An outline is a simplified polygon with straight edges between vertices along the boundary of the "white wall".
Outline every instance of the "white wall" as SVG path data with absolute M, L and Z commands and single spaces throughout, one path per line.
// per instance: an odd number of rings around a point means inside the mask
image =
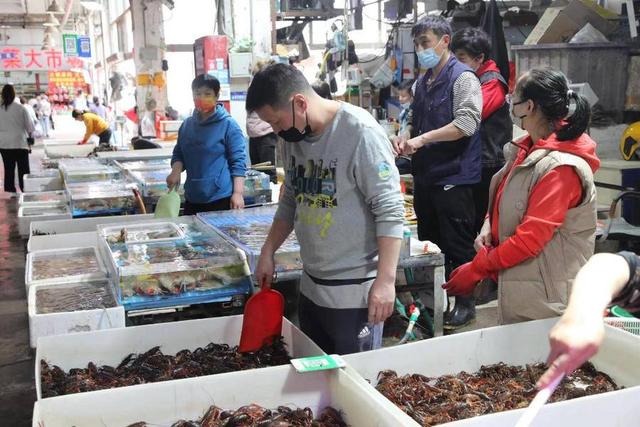
M 170 44 L 192 44 L 194 40 L 202 36 L 214 34 L 214 27 L 216 20 L 216 13 L 215 2 L 210 0 L 191 0 L 185 1 L 175 1 L 175 7 L 171 10 L 163 6 L 164 28 L 165 43 Z
M 0 47 L 3 47 L 5 44 L 14 46 L 19 45 L 42 45 L 44 36 L 44 28 L 31 28 L 27 29 L 17 28 L 9 28 L 8 30 L 0 29 L 0 33 L 4 34 L 5 32 L 11 38 L 6 42 L 0 43 Z M 61 43 L 61 37 L 58 32 L 56 38 L 57 47 L 60 47 Z

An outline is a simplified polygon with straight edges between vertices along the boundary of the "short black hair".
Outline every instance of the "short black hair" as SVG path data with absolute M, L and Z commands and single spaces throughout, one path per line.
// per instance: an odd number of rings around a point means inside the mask
M 414 83 L 414 80 L 412 79 L 408 79 L 410 80 L 404 80 L 398 85 L 397 89 L 400 91 L 404 90 L 409 91 L 410 94 L 411 92 L 411 90 Z
M 220 91 L 220 83 L 218 79 L 214 76 L 207 74 L 199 74 L 192 82 L 191 87 L 192 91 L 202 87 L 205 87 L 213 90 L 217 98 Z
M 292 96 L 297 93 L 310 94 L 312 91 L 310 84 L 301 72 L 295 66 L 277 63 L 266 67 L 260 71 L 254 76 L 247 93 L 246 104 L 246 110 L 250 112 L 254 111 L 268 105 L 279 109 L 284 107 L 289 103 Z
M 483 54 L 484 54 L 484 60 L 488 60 L 491 54 L 491 43 L 487 34 L 482 29 L 470 27 L 459 30 L 454 33 L 451 40 L 450 49 L 454 52 L 458 50 L 462 50 L 469 54 L 472 58 L 476 58 Z
M 411 29 L 411 36 L 415 38 L 415 37 L 427 32 L 430 29 L 436 36 L 441 37 L 445 35 L 451 36 L 452 32 L 451 26 L 447 20 L 443 17 L 439 16 L 426 16 L 418 21 Z
M 327 82 L 323 81 L 317 81 L 312 84 L 312 86 L 313 90 L 320 96 L 323 98 L 331 100 L 333 99 L 332 96 L 330 86 Z
M 86 112 L 81 110 L 75 109 L 72 112 L 72 118 L 74 118 L 74 119 L 81 116 Z

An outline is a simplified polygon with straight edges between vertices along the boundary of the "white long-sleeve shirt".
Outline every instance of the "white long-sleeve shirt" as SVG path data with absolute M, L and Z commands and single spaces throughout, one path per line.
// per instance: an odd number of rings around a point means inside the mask
M 6 107 L 0 104 L 0 149 L 28 149 L 27 137 L 34 131 L 34 125 L 26 108 L 18 103 L 15 102 Z

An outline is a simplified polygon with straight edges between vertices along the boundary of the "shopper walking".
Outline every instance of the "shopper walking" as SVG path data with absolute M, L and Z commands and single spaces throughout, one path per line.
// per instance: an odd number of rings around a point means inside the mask
M 394 140 L 396 153 L 412 156 L 412 172 L 414 176 L 414 208 L 418 221 L 418 236 L 420 240 L 429 240 L 437 244 L 443 251 L 447 261 L 445 266 L 447 276 L 457 267 L 473 259 L 474 253 L 473 242 L 476 235 L 474 228 L 475 214 L 473 194 L 473 187 L 481 180 L 481 157 L 480 126 L 482 107 L 482 97 L 480 83 L 472 69 L 457 60 L 449 49 L 451 38 L 451 27 L 443 17 L 429 16 L 419 21 L 411 30 L 421 68 L 428 69 L 416 84 L 413 103 L 412 128 L 411 139 L 401 138 Z M 445 328 L 458 328 L 475 319 L 475 302 L 472 296 L 462 296 L 456 297 L 455 306 L 445 317 Z
M 384 131 L 368 112 L 351 104 L 324 99 L 316 93 L 300 71 L 291 65 L 274 64 L 255 75 L 248 91 L 246 105 L 248 113 L 254 111 L 285 140 L 286 174 L 283 195 L 254 273 L 258 282 L 270 287 L 274 272 L 274 254 L 294 228 L 299 242 L 304 271 L 300 284 L 299 319 L 302 330 L 327 353 L 351 353 L 381 347 L 382 323 L 392 314 L 395 297 L 395 277 L 400 248 L 404 212 L 397 171 L 388 139 Z
M 77 144 L 86 144 L 91 136 L 95 134 L 99 137 L 99 144 L 102 146 L 109 146 L 112 135 L 112 133 L 107 124 L 102 118 L 95 114 L 86 111 L 74 110 L 72 112 L 72 116 L 75 120 L 84 122 L 86 129 L 83 139 Z
M 49 132 L 51 126 L 50 124 L 50 120 L 52 112 L 52 108 L 50 104 L 46 95 L 42 94 L 38 100 L 39 112 L 40 114 L 39 121 L 42 127 L 43 137 L 48 138 L 50 137 Z
M 170 190 L 179 186 L 181 172 L 186 171 L 184 215 L 192 215 L 201 212 L 244 208 L 243 194 L 246 171 L 246 140 L 238 124 L 227 112 L 222 105 L 217 104 L 221 84 L 214 76 L 200 75 L 193 80 L 191 87 L 195 108 L 193 114 L 183 122 L 179 130 L 177 143 L 173 151 L 172 170 L 166 181 Z
M 528 132 L 528 136 L 509 146 L 505 149 L 506 164 L 492 181 L 489 198 L 489 214 L 475 243 L 478 252 L 473 260 L 454 271 L 445 287 L 452 295 L 470 295 L 477 283 L 486 278 L 497 280 L 499 321 L 503 324 L 559 316 L 566 307 L 573 280 L 579 270 L 593 254 L 596 228 L 596 194 L 593 175 L 601 163 L 596 155 L 596 143 L 585 133 L 590 119 L 590 108 L 587 100 L 569 89 L 566 77 L 559 71 L 534 69 L 523 75 L 518 81 L 511 104 L 511 112 L 514 123 Z M 569 117 L 569 108 L 573 101 L 576 110 Z
M 107 111 L 105 107 L 97 96 L 95 96 L 94 95 L 92 104 L 90 106 L 89 110 L 100 117 L 104 120 L 107 121 Z
M 24 190 L 23 176 L 30 173 L 29 158 L 29 142 L 32 142 L 31 134 L 34 132 L 34 123 L 29 113 L 25 107 L 18 103 L 14 102 L 16 96 L 14 87 L 8 84 L 3 87 L 1 95 L 2 101 L 0 105 L 0 154 L 2 157 L 4 169 L 4 191 L 10 193 L 16 193 L 15 180 L 15 170 L 17 164 L 19 185 L 20 191 Z
M 457 31 L 452 38 L 451 49 L 459 61 L 464 63 L 474 70 L 480 81 L 483 101 L 480 131 L 480 137 L 482 145 L 482 170 L 481 181 L 473 187 L 476 214 L 474 232 L 479 233 L 487 213 L 489 188 L 492 177 L 502 168 L 505 162 L 503 152 L 504 145 L 512 141 L 513 133 L 513 125 L 509 115 L 509 106 L 506 100 L 508 85 L 502 76 L 496 64 L 490 57 L 491 45 L 488 35 L 479 28 L 468 28 Z

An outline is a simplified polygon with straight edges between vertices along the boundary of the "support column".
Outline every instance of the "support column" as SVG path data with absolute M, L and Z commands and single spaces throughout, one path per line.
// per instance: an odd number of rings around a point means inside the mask
M 150 136 L 144 130 L 143 121 L 150 124 L 154 124 L 155 112 L 163 115 L 168 102 L 167 97 L 166 74 L 162 69 L 162 62 L 165 57 L 166 45 L 165 45 L 162 6 L 162 0 L 130 0 L 130 6 L 133 30 L 134 60 L 136 71 L 136 100 L 138 108 L 138 116 L 145 136 Z

